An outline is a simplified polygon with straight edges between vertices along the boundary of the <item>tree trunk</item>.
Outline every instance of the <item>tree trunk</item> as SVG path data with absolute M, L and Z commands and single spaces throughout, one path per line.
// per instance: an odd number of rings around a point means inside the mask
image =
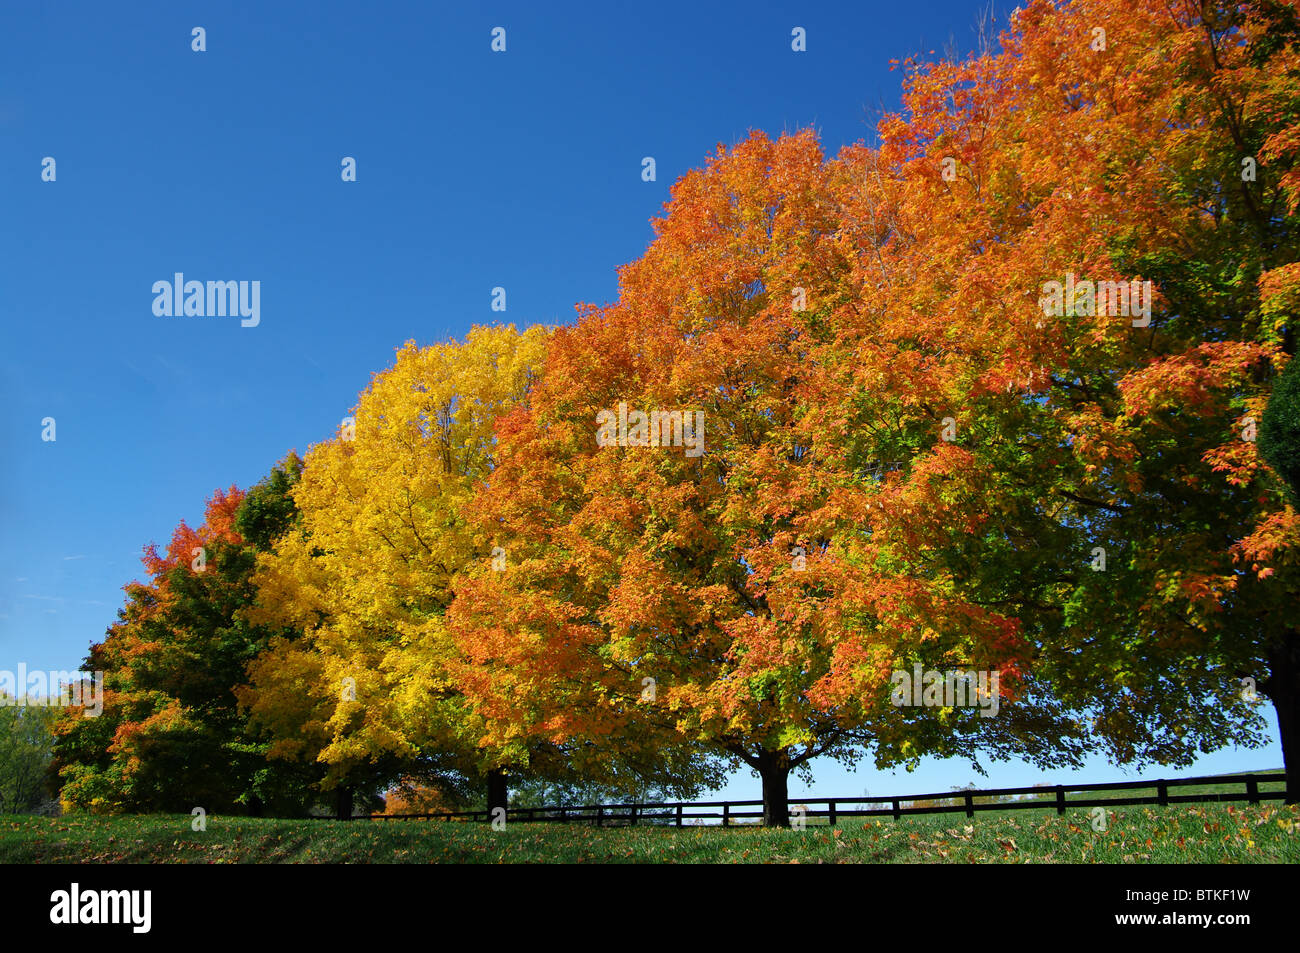
M 1270 671 L 1266 682 L 1262 687 L 1273 703 L 1278 717 L 1280 740 L 1286 777 L 1286 804 L 1300 803 L 1300 631 L 1289 630 L 1270 646 L 1269 655 Z
M 493 812 L 498 807 L 503 809 L 507 807 L 508 794 L 507 777 L 506 773 L 503 769 L 497 768 L 488 772 L 487 779 L 487 809 L 489 816 L 489 820 L 493 820 Z
M 350 819 L 353 813 L 354 801 L 354 796 L 351 788 L 340 786 L 336 792 L 336 819 L 341 820 L 345 820 Z
M 790 770 L 788 754 L 785 749 L 774 752 L 760 750 L 758 757 L 758 770 L 762 783 L 763 813 L 763 825 L 767 827 L 789 827 L 788 778 Z

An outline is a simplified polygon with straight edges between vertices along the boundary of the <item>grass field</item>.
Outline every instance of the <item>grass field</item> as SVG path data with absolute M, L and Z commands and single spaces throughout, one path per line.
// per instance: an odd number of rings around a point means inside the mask
M 639 863 L 1300 863 L 1300 806 L 1211 804 L 1119 808 L 1108 814 L 1106 832 L 1093 831 L 1086 810 L 1068 810 L 1062 817 L 1049 810 L 991 811 L 968 820 L 961 814 L 917 816 L 896 821 L 846 819 L 836 828 L 810 822 L 806 830 L 634 827 L 598 829 L 579 825 L 509 823 L 500 832 L 480 824 L 427 821 L 376 821 L 280 820 L 209 816 L 205 832 L 193 832 L 189 815 L 42 818 L 25 816 L 0 816 L 0 862 L 7 863 Z

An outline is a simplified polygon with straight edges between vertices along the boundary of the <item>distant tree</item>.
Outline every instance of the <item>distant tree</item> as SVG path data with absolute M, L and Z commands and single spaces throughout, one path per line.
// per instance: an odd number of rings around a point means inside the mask
M 0 693 L 0 815 L 41 812 L 53 805 L 45 789 L 45 776 L 53 754 L 53 739 L 52 726 L 57 714 L 57 709 L 38 705 L 19 706 L 11 696 Z

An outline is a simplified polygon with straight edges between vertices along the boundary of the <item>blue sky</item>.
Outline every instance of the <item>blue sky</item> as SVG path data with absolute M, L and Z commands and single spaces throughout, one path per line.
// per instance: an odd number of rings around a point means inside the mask
M 11 4 L 0 30 L 0 483 L 0 669 L 74 669 L 112 621 L 145 543 L 165 543 L 178 520 L 201 521 L 203 502 L 218 486 L 253 484 L 282 454 L 329 437 L 369 379 L 407 338 L 425 345 L 501 319 L 520 326 L 571 321 L 574 303 L 614 298 L 617 267 L 641 255 L 674 178 L 749 132 L 817 128 L 827 153 L 873 136 L 878 110 L 897 108 L 900 76 L 887 61 L 955 46 L 968 52 L 982 7 L 973 0 L 915 0 L 906 4 L 733 3 L 577 4 L 285 4 L 102 3 Z M 190 279 L 260 281 L 260 324 L 242 328 L 238 318 L 155 317 L 152 284 L 177 272 Z M 830 762 L 817 765 L 815 792 L 889 794 L 942 789 L 978 780 L 963 764 L 928 762 L 914 774 L 846 771 Z M 993 766 L 986 785 L 1132 777 L 1098 762 L 1078 776 L 1006 764 Z M 1282 756 L 1271 748 L 1206 756 L 1192 771 L 1152 770 L 1147 777 L 1276 767 Z M 757 797 L 758 785 L 746 770 L 727 788 L 728 797 Z M 356 158 L 357 182 L 341 182 L 340 161 Z M 807 52 L 791 51 L 792 28 L 806 29 Z M 490 310 L 496 286 L 507 289 L 506 314 Z M 491 51 L 491 30 L 506 28 L 506 52 Z M 191 50 L 193 27 L 206 29 L 206 52 Z M 656 159 L 657 181 L 641 180 L 644 156 Z M 41 440 L 44 417 L 56 418 L 56 441 Z M 40 179 L 46 156 L 56 160 L 56 181 Z

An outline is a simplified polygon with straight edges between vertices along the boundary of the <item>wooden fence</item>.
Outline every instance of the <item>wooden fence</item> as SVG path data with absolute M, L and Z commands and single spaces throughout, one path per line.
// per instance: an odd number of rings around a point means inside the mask
M 1259 791 L 1260 783 L 1286 782 L 1283 772 L 1182 779 L 969 790 L 891 797 L 831 798 L 789 798 L 792 821 L 799 812 L 805 819 L 822 818 L 831 826 L 843 817 L 891 817 L 896 820 L 907 815 L 962 813 L 972 819 L 976 812 L 1054 808 L 1059 815 L 1072 808 L 1212 802 L 1245 802 L 1256 804 L 1266 800 L 1285 800 L 1286 790 Z M 750 801 L 709 801 L 508 808 L 507 819 L 510 823 L 527 822 L 585 823 L 603 826 L 649 824 L 681 827 L 686 822 L 718 822 L 724 827 L 762 822 L 762 800 Z M 488 811 L 361 815 L 353 820 L 400 820 L 419 819 L 480 822 L 492 820 Z M 1241 792 L 1171 793 L 1171 789 L 1210 785 L 1242 785 Z M 1088 796 L 1105 792 L 1136 791 L 1155 788 L 1156 794 L 1104 797 Z M 959 803 L 916 804 L 934 801 Z

